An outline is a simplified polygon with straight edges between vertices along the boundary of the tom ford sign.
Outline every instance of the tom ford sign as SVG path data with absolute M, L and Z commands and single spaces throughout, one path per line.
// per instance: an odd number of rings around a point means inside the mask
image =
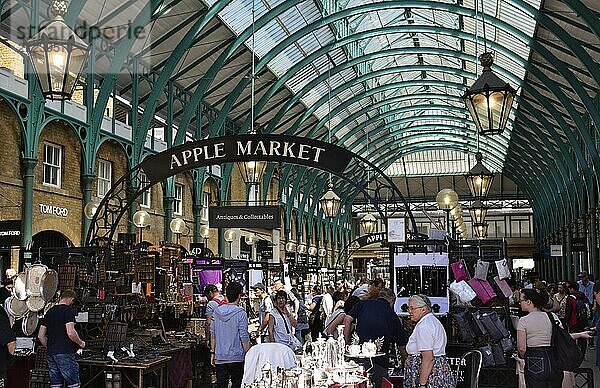
M 342 174 L 354 155 L 343 148 L 327 143 L 301 137 L 278 135 L 238 135 L 212 138 L 184 144 L 157 155 L 146 158 L 141 164 L 141 168 L 146 174 L 151 182 L 161 181 L 172 175 L 195 168 L 229 162 L 248 161 L 252 160 L 280 162 L 304 165 L 321 169 L 325 167 L 333 173 Z
M 21 242 L 21 220 L 7 220 L 5 221 L 0 221 L 0 246 L 4 247 L 19 246 Z

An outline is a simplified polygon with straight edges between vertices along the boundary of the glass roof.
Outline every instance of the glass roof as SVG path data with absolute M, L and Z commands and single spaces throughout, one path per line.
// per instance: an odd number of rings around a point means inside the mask
M 408 176 L 457 175 L 466 175 L 476 161 L 473 155 L 457 151 L 445 150 L 431 150 L 418 152 L 404 156 L 389 166 L 385 171 L 386 175 L 391 177 Z M 498 172 L 491 166 L 489 166 L 484 160 L 484 164 L 493 172 Z M 436 174 L 431 174 L 433 170 Z
M 397 6 L 355 14 L 307 33 L 269 61 L 268 67 L 278 78 L 283 76 L 305 58 L 324 46 L 346 37 L 382 28 L 395 28 L 388 32 L 361 38 L 317 58 L 293 74 L 286 82 L 286 87 L 293 93 L 298 93 L 309 83 L 321 75 L 323 80 L 300 98 L 307 109 L 322 101 L 313 113 L 319 120 L 328 117 L 330 110 L 334 112 L 326 126 L 333 128 L 356 112 L 366 111 L 335 130 L 337 139 L 346 138 L 343 145 L 357 152 L 365 149 L 355 143 L 363 136 L 359 133 L 351 136 L 355 128 L 370 132 L 389 129 L 400 145 L 432 141 L 441 142 L 455 133 L 475 147 L 474 127 L 460 98 L 481 72 L 481 65 L 475 60 L 486 48 L 494 53 L 494 71 L 516 89 L 522 85 L 525 75 L 525 65 L 530 54 L 529 41 L 521 39 L 507 29 L 514 28 L 531 40 L 536 26 L 533 16 L 518 7 L 519 1 L 478 0 L 477 9 L 474 0 L 464 0 L 459 12 L 454 0 L 434 0 L 440 7 L 431 7 L 428 1 L 418 8 Z M 262 59 L 280 42 L 308 25 L 332 13 L 374 3 L 370 0 L 310 0 L 299 3 L 255 31 L 255 52 Z M 252 24 L 252 7 L 256 20 L 285 0 L 234 0 L 218 15 L 237 36 Z M 517 98 L 504 133 L 491 139 L 481 138 L 480 144 L 482 151 L 497 155 L 496 163 L 503 164 L 510 139 Z M 463 173 L 456 163 L 446 168 L 420 160 L 424 157 L 437 157 L 435 151 L 419 153 L 417 164 L 421 168 L 411 167 L 404 171 L 410 175 L 432 174 L 443 170 L 453 173 Z M 365 59 L 360 63 L 342 70 L 334 68 L 355 58 Z M 358 76 L 383 71 L 365 82 L 353 82 Z M 539 11 L 541 0 L 522 0 Z M 353 98 L 354 102 L 337 112 L 336 108 Z M 397 84 L 394 88 L 373 92 L 369 90 Z M 472 34 L 474 39 L 466 39 L 455 31 Z M 375 103 L 387 100 L 391 102 L 369 110 Z M 494 26 L 496 17 L 509 27 Z M 385 117 L 362 126 L 371 117 Z M 252 38 L 246 42 L 248 49 L 252 48 Z M 385 55 L 378 54 L 385 50 L 396 50 Z M 463 153 L 448 151 L 457 158 Z M 204 0 L 210 6 L 217 0 Z M 379 152 L 384 153 L 388 147 L 383 147 Z M 478 18 L 470 16 L 475 11 Z M 399 99 L 410 95 L 411 99 Z M 391 111 L 402 112 L 387 115 Z

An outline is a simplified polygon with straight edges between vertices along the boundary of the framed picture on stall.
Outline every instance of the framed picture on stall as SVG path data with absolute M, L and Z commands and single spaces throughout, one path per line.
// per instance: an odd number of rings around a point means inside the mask
M 389 218 L 387 221 L 387 239 L 388 243 L 402 243 L 406 242 L 406 222 L 405 218 Z

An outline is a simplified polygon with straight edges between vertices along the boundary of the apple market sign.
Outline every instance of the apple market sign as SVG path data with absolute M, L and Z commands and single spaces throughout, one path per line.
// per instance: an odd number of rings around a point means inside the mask
M 342 174 L 354 155 L 344 148 L 311 139 L 280 135 L 238 135 L 204 139 L 200 141 L 191 142 L 175 147 L 164 152 L 147 158 L 140 164 L 141 168 L 146 174 L 151 182 L 161 181 L 175 174 L 195 168 L 230 162 L 249 161 L 271 161 L 298 164 L 321 169 L 325 164 L 333 173 Z

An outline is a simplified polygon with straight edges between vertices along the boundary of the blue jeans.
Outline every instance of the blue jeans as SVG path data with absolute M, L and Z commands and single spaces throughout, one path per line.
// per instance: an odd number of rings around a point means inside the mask
M 51 384 L 51 388 L 62 388 L 64 383 L 66 382 L 68 388 L 80 388 L 79 366 L 75 358 L 75 354 L 70 354 L 64 354 L 48 355 L 47 358 Z

